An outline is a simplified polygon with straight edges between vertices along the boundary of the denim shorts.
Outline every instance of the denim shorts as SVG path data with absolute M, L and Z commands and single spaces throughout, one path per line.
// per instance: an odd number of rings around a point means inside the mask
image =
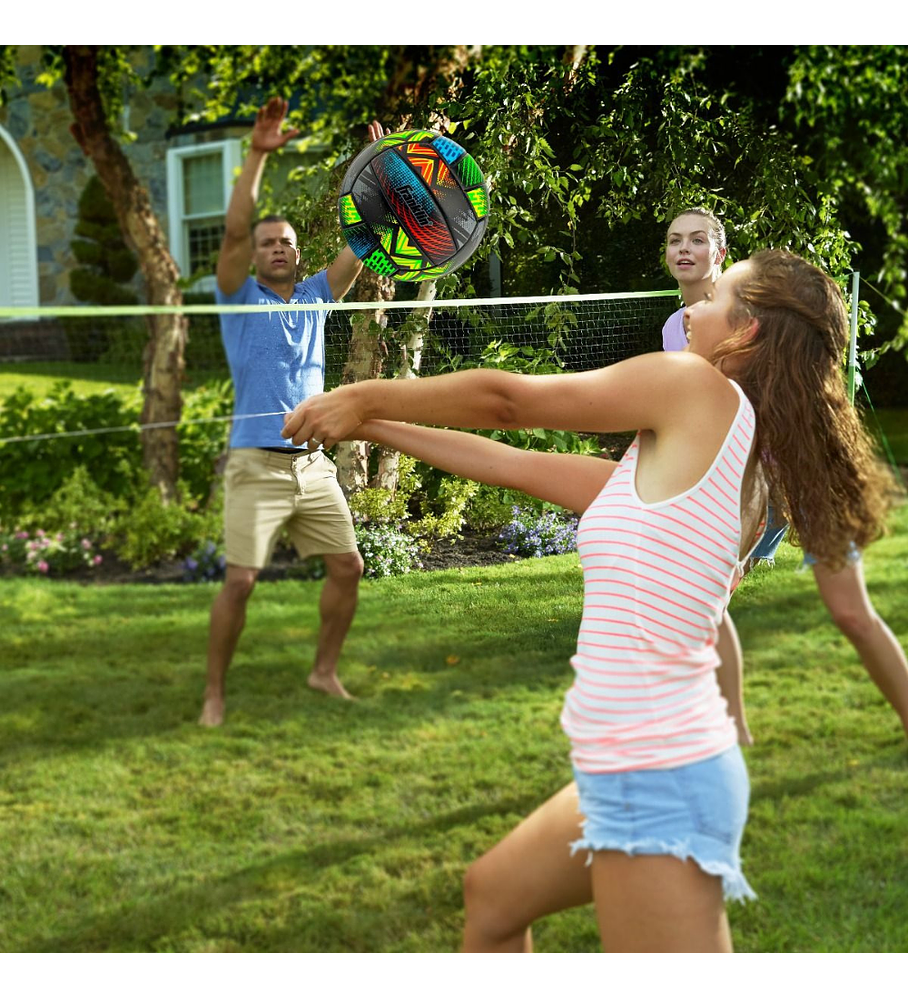
M 741 870 L 740 845 L 747 817 L 749 794 L 749 780 L 740 748 L 736 745 L 720 754 L 702 761 L 670 769 L 653 769 L 591 774 L 574 769 L 584 836 L 571 844 L 572 855 L 579 850 L 616 850 L 632 855 L 672 855 L 682 860 L 693 859 L 705 873 L 722 878 L 724 898 L 741 901 L 757 898 Z
M 773 507 L 770 503 L 768 507 L 766 528 L 762 537 L 751 555 L 752 562 L 766 561 L 771 565 L 774 561 L 777 550 L 788 530 L 789 524 L 784 520 L 776 521 Z M 846 554 L 847 565 L 852 565 L 861 559 L 861 551 L 852 541 Z M 818 562 L 816 557 L 806 551 L 803 556 L 803 566 L 815 566 Z
M 769 504 L 767 512 L 767 520 L 765 530 L 759 542 L 751 555 L 753 562 L 762 561 L 773 562 L 778 548 L 787 533 L 789 526 L 788 522 L 784 520 L 776 521 L 773 506 Z

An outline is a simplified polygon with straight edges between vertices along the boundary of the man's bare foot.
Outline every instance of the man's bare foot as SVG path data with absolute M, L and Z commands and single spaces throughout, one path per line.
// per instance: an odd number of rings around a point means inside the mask
M 223 721 L 225 712 L 225 705 L 223 699 L 206 698 L 199 720 L 199 725 L 207 727 L 216 727 L 221 725 Z
M 326 674 L 313 670 L 310 674 L 307 681 L 310 688 L 334 696 L 349 700 L 355 699 L 343 686 L 335 673 Z

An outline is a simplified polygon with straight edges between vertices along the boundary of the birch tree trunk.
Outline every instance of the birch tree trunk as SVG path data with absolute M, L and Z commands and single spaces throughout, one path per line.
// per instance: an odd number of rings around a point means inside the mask
M 386 348 L 383 335 L 387 322 L 385 309 L 379 307 L 373 310 L 356 310 L 351 313 L 352 337 L 342 376 L 342 385 L 379 377 L 382 371 Z M 369 444 L 364 441 L 342 441 L 336 447 L 335 460 L 338 470 L 338 481 L 347 496 L 368 487 Z M 364 267 L 356 282 L 354 295 L 357 301 L 382 303 L 394 297 L 394 282 Z
M 168 250 L 165 235 L 153 211 L 148 193 L 140 184 L 119 144 L 112 135 L 106 117 L 99 87 L 98 46 L 64 46 L 65 79 L 74 120 L 71 131 L 83 152 L 92 162 L 114 208 L 124 240 L 136 253 L 145 282 L 147 302 L 153 305 L 181 306 L 184 300 L 178 285 L 179 271 Z M 146 316 L 149 337 L 144 356 L 144 404 L 141 418 L 143 423 L 174 422 L 179 421 L 182 406 L 181 389 L 187 328 L 187 317 L 180 315 Z M 175 426 L 142 432 L 143 459 L 152 483 L 168 501 L 175 497 L 179 471 L 179 446 Z
M 425 340 L 432 313 L 432 307 L 415 307 L 401 328 L 401 334 L 399 340 L 400 358 L 396 378 L 415 378 L 419 374 Z M 377 472 L 371 487 L 382 488 L 394 493 L 397 488 L 400 453 L 394 449 L 380 448 Z M 420 304 L 434 301 L 436 292 L 436 282 L 432 280 L 420 283 L 416 300 Z

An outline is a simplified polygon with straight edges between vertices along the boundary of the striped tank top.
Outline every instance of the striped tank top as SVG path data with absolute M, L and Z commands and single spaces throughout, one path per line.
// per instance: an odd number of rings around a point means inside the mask
M 637 494 L 635 483 L 640 437 L 635 439 L 601 492 L 581 517 L 577 542 L 584 578 L 584 606 L 576 653 L 570 661 L 577 675 L 566 697 L 560 721 L 572 744 L 571 759 L 577 769 L 589 773 L 676 767 L 718 755 L 737 742 L 737 732 L 717 683 L 717 630 L 740 568 L 742 482 L 755 431 L 754 409 L 738 385 L 731 381 L 739 396 L 738 412 L 709 470 L 696 485 L 679 495 L 656 503 L 644 503 Z

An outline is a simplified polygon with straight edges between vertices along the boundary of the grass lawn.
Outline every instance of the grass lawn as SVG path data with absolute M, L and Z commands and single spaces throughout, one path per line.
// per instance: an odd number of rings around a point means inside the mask
M 0 404 L 19 387 L 26 387 L 37 399 L 47 396 L 55 383 L 62 380 L 70 382 L 72 390 L 78 395 L 88 395 L 97 394 L 109 389 L 121 397 L 128 399 L 134 396 L 140 400 L 142 377 L 141 370 L 129 370 L 121 364 L 93 363 L 75 364 L 71 362 L 48 362 L 0 363 Z M 212 378 L 212 371 L 187 371 L 184 380 L 186 390 L 197 387 Z M 216 376 L 222 378 L 227 376 L 226 371 L 220 371 Z
M 37 579 L 0 581 L 0 870 L 0 951 L 429 952 L 457 950 L 462 922 L 461 879 L 467 865 L 570 777 L 566 742 L 557 725 L 581 608 L 580 567 L 573 555 L 482 569 L 466 569 L 366 582 L 341 671 L 357 702 L 337 702 L 307 691 L 304 680 L 313 651 L 319 583 L 288 581 L 259 584 L 231 674 L 226 725 L 214 731 L 197 727 L 211 587 L 181 585 L 104 587 Z M 757 743 L 747 752 L 752 784 L 751 816 L 744 842 L 745 871 L 761 900 L 729 910 L 738 951 L 901 952 L 908 949 L 908 746 L 895 716 L 866 677 L 850 646 L 830 623 L 796 551 L 784 545 L 775 569 L 753 573 L 731 603 L 746 654 L 749 721 Z M 893 517 L 894 534 L 866 552 L 867 575 L 874 604 L 908 646 L 908 507 Z M 596 952 L 599 942 L 591 908 L 545 918 L 534 930 L 537 947 L 548 952 Z

